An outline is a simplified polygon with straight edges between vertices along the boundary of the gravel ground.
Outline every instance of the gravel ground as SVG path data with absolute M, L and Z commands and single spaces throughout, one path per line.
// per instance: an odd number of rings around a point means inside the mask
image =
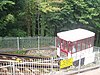
M 46 57 L 50 56 L 48 57 L 52 56 L 56 56 L 56 50 L 30 50 L 28 51 L 27 51 L 26 55 L 27 55 L 40 56 L 48 56 Z

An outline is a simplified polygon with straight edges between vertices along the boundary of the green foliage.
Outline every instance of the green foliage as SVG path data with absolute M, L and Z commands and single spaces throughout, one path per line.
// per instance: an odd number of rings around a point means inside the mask
M 17 50 L 11 53 L 15 54 L 23 55 L 27 52 L 25 50 Z
M 50 12 L 60 11 L 60 9 L 61 8 L 52 6 L 47 2 L 44 2 L 40 3 L 40 10 L 45 13 Z
M 6 0 L 1 0 L 0 3 L 0 32 L 1 30 L 0 34 L 2 37 L 5 33 L 3 32 L 8 29 L 6 28 L 7 24 L 12 23 L 14 23 L 15 19 L 14 15 L 9 11 L 8 11 L 10 7 L 11 7 L 16 4 L 12 1 Z
M 13 15 L 11 14 L 9 14 L 7 15 L 5 20 L 8 22 L 10 22 L 14 23 L 15 19 Z
M 95 8 L 94 7 L 90 7 L 85 0 L 69 0 L 71 1 L 67 0 L 66 1 L 67 5 L 64 5 L 70 9 L 71 12 L 72 10 L 72 13 L 70 13 L 72 16 L 72 18 L 76 19 L 77 23 L 79 22 L 85 24 L 89 24 L 89 21 L 87 20 L 94 18 L 92 17 L 98 16 L 98 13 L 95 12 Z M 73 14 L 74 14 L 74 15 L 73 16 Z
M 8 35 L 9 36 L 19 37 L 23 37 L 26 36 L 26 32 L 22 30 L 18 29 L 14 29 L 10 30 L 10 31 Z
M 5 16 L 0 19 L 0 29 L 5 29 L 5 27 L 9 22 L 14 23 L 15 19 L 13 15 L 11 14 L 9 14 Z
M 3 9 L 8 9 L 4 6 L 6 5 L 10 4 L 8 5 L 14 5 L 15 3 L 11 1 L 7 0 L 1 0 L 0 3 L 0 10 L 3 11 Z

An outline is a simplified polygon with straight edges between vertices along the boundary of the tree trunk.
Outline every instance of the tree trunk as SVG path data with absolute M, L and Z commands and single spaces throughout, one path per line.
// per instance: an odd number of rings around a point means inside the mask
M 97 30 L 96 41 L 96 46 L 100 45 L 99 44 L 99 32 Z

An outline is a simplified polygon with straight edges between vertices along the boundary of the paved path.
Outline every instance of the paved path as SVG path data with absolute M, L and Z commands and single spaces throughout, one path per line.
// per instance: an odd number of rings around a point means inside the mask
M 100 68 L 98 69 L 97 69 L 85 72 L 77 74 L 75 75 L 100 75 Z
M 100 68 L 97 69 L 88 71 L 82 73 L 76 74 L 71 74 L 74 75 L 100 75 Z M 62 71 L 55 72 L 48 75 L 68 75 L 70 74 L 66 72 L 62 70 Z

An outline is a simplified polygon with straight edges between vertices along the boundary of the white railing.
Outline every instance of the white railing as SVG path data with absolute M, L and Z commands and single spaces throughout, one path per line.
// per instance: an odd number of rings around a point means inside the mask
M 56 71 L 60 68 L 59 67 L 56 61 L 54 59 L 56 58 L 42 58 L 38 59 L 21 59 L 20 61 L 14 60 L 1 60 L 0 58 L 0 75 L 7 75 L 5 74 L 12 75 L 49 75 L 51 72 Z

